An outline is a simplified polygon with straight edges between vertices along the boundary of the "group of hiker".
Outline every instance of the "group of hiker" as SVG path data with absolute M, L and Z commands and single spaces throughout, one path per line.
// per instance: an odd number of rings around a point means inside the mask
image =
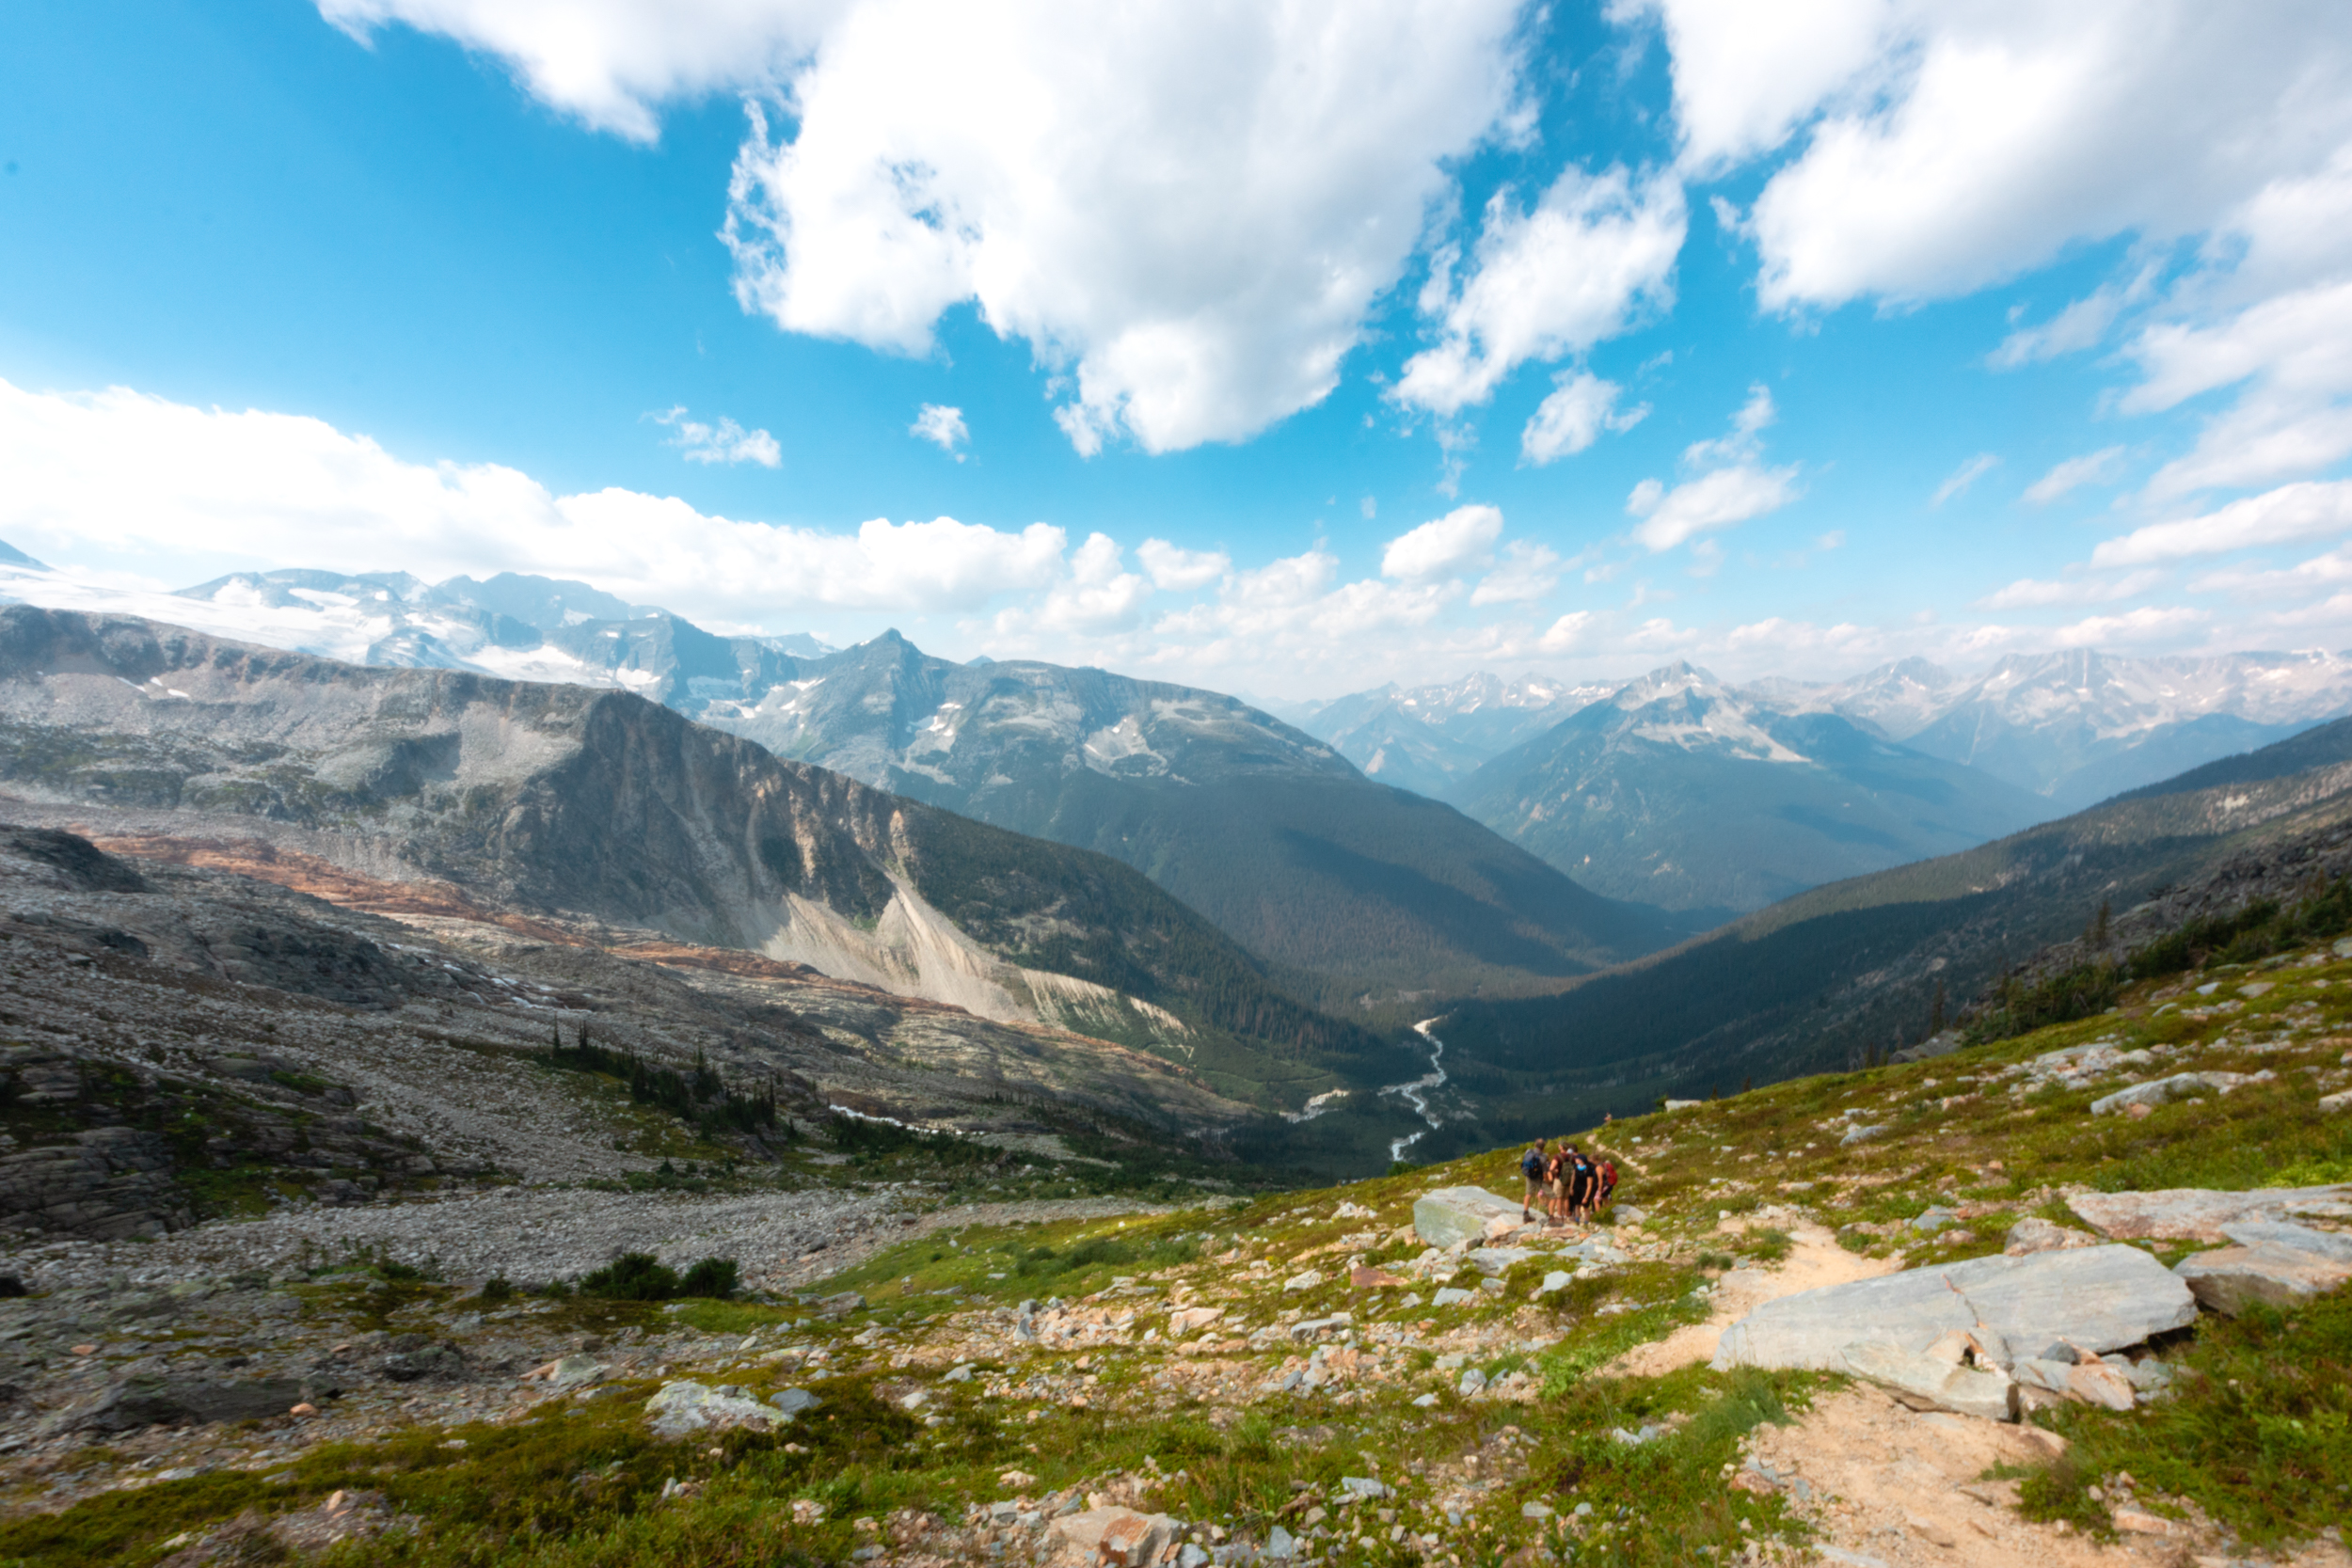
M 1522 1154 L 1521 1168 L 1526 1183 L 1522 1211 L 1523 1222 L 1534 1223 L 1534 1209 L 1540 1208 L 1553 1224 L 1580 1223 L 1594 1218 L 1609 1203 L 1618 1180 L 1614 1162 L 1587 1155 L 1563 1140 L 1549 1144 L 1538 1139 Z

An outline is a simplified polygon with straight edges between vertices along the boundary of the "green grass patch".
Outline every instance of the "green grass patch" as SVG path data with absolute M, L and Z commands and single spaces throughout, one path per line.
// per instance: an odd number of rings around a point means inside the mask
M 2352 1290 L 2338 1290 L 2289 1315 L 2257 1307 L 2237 1319 L 2203 1318 L 2191 1346 L 2174 1359 L 2180 1370 L 2172 1396 L 2128 1414 L 2069 1406 L 2054 1413 L 2056 1428 L 2072 1439 L 2075 1475 L 2041 1481 L 2045 1509 L 2071 1507 L 2069 1488 L 2127 1471 L 2142 1489 L 2190 1499 L 2250 1544 L 2268 1546 L 2291 1543 L 2352 1515 Z

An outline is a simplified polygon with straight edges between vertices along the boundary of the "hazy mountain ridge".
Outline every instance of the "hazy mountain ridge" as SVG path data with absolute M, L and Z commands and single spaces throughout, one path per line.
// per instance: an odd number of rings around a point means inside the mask
M 1674 949 L 1579 984 L 1556 998 L 1464 1005 L 1443 1025 L 1466 1090 L 1539 1119 L 1643 1104 L 1652 1096 L 1727 1089 L 1750 1074 L 1760 1080 L 1847 1067 L 1871 1050 L 1889 1051 L 1928 1036 L 1941 1001 L 1947 1020 L 2008 969 L 2050 944 L 2078 936 L 2103 903 L 2122 927 L 2143 904 L 2201 908 L 2197 887 L 2306 888 L 2315 877 L 2352 873 L 2352 761 L 2334 760 L 2299 771 L 2117 801 L 1965 851 L 1811 890 Z M 2342 721 L 2286 744 L 2309 754 L 2352 753 L 2352 721 Z M 2257 752 L 2243 772 L 2264 773 Z
M 1438 798 L 1488 759 L 1540 733 L 1623 684 L 1618 682 L 1569 682 L 1531 673 L 1510 680 L 1480 672 L 1455 681 L 1406 689 L 1391 684 L 1314 705 L 1298 727 L 1329 743 L 1371 778 Z
M 1892 661 L 1843 681 L 1820 682 L 1768 675 L 1734 688 L 1744 700 L 1790 714 L 1827 712 L 1929 756 L 1963 763 L 2050 800 L 2054 810 L 2073 810 L 2217 758 L 2259 747 L 2352 710 L 2352 657 L 2323 651 L 2137 658 L 2071 650 L 2006 656 L 1982 676 L 1966 679 L 1919 657 Z M 1303 725 L 1362 767 L 1378 756 L 1389 781 L 1451 798 L 1470 772 L 1629 683 L 1549 683 L 1563 694 L 1557 706 L 1526 706 L 1526 723 L 1460 722 L 1455 713 L 1490 714 L 1484 693 L 1506 687 L 1493 676 L 1473 676 L 1449 686 L 1374 689 L 1319 705 Z M 1531 675 L 1508 686 L 1518 690 L 1544 684 Z
M 626 693 L 503 681 L 462 671 L 370 669 L 225 641 L 149 622 L 15 607 L 0 611 L 0 776 L 21 796 L 85 810 L 108 832 L 251 837 L 284 843 L 369 877 L 449 881 L 495 905 L 587 919 L 811 964 L 830 974 L 956 1004 L 985 1017 L 1052 1022 L 1176 1057 L 1245 1096 L 1379 1076 L 1409 1060 L 1378 1037 L 1305 1008 L 1272 990 L 1254 962 L 1201 918 L 1114 861 L 971 822 L 773 753 Z
M 2331 652 L 2236 653 L 2196 657 L 2123 658 L 2086 649 L 2007 657 L 1979 680 L 1963 682 L 1922 659 L 1883 666 L 1848 683 L 1786 690 L 1799 706 L 1830 710 L 1872 724 L 1917 752 L 1969 765 L 2050 799 L 2056 807 L 2076 809 L 2223 756 L 2259 748 L 2352 710 L 2352 660 Z
M 1487 764 L 1456 786 L 1454 799 L 1470 814 L 1607 895 L 1692 911 L 1748 911 L 1824 882 L 1966 847 L 2024 826 L 2045 815 L 2039 800 L 1980 773 L 1901 748 L 1832 712 L 1789 712 L 1680 661 L 1653 672 Z

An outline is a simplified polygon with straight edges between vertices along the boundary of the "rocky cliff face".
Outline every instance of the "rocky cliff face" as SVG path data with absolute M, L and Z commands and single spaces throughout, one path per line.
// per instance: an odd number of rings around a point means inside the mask
M 1383 1053 L 1375 1040 L 1271 997 L 1254 965 L 1189 911 L 1119 865 L 968 822 L 794 760 L 624 692 L 507 682 L 463 671 L 362 668 L 215 640 L 148 621 L 14 608 L 0 611 L 0 781 L 20 797 L 86 810 L 111 831 L 264 838 L 371 878 L 453 885 L 494 907 L 663 933 L 688 942 L 748 949 L 1011 1022 L 1084 1019 L 1109 1037 L 1182 1055 L 1201 1050 L 1195 1032 L 1258 1040 L 1240 1053 Z

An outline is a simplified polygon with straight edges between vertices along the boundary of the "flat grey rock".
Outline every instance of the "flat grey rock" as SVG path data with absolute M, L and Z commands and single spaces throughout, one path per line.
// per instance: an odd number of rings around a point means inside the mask
M 2296 1214 L 2352 1216 L 2352 1185 L 2337 1184 L 2330 1186 L 2230 1191 L 2204 1189 L 2169 1189 L 2137 1193 L 2084 1194 L 2068 1197 L 2068 1204 L 2078 1216 L 2112 1240 L 2185 1239 L 2217 1243 L 2227 1240 L 2222 1227 L 2237 1222 L 2284 1219 Z
M 2314 1227 L 2282 1221 L 2244 1221 L 2223 1226 L 2223 1233 L 2230 1242 L 2245 1246 L 2273 1244 L 2336 1261 L 2352 1263 L 2352 1234 L 2322 1230 Z
M 1505 1216 L 1516 1226 L 1519 1221 L 1523 1206 L 1475 1185 L 1436 1190 L 1415 1200 L 1413 1227 L 1423 1242 L 1431 1246 L 1449 1247 L 1460 1243 L 1475 1243 L 1484 1241 L 1489 1221 Z
M 1851 1347 L 1874 1343 L 1905 1353 L 1922 1353 L 1948 1332 L 1973 1333 L 1996 1360 L 2015 1360 L 2059 1338 L 2095 1352 L 2122 1348 L 2196 1321 L 2197 1304 L 2185 1282 L 2137 1248 L 2114 1244 L 1936 1265 L 1806 1291 L 1763 1304 L 1724 1332 L 1712 1364 L 1718 1370 L 1744 1365 L 1782 1369 L 1841 1370 Z
M 699 1431 L 742 1425 L 769 1426 L 780 1418 L 777 1411 L 755 1400 L 723 1392 L 692 1381 L 675 1381 L 664 1385 L 644 1406 L 655 1434 L 674 1439 Z
M 2176 1265 L 2175 1272 L 2201 1304 L 2224 1316 L 2237 1316 L 2256 1303 L 2279 1308 L 2290 1308 L 2352 1281 L 2352 1263 L 2263 1241 L 2251 1246 L 2233 1245 L 2193 1255 Z
M 2266 1070 L 2250 1075 L 2216 1071 L 2180 1073 L 2131 1085 L 2094 1101 L 2090 1108 L 2093 1115 L 2108 1115 L 2137 1105 L 2153 1106 L 2210 1092 L 2225 1094 L 2246 1083 L 2269 1079 L 2273 1075 Z

